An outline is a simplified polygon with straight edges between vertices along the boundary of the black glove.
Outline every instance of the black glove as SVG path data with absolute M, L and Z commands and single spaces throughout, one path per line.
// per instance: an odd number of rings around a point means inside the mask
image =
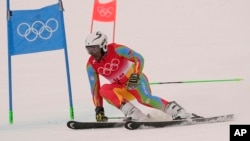
M 99 106 L 95 108 L 96 116 L 96 121 L 99 122 L 104 122 L 108 121 L 108 117 L 105 116 L 104 112 L 104 108 Z
M 128 81 L 127 88 L 129 90 L 131 90 L 136 89 L 139 81 L 139 75 L 134 73 L 132 74 L 131 75 Z

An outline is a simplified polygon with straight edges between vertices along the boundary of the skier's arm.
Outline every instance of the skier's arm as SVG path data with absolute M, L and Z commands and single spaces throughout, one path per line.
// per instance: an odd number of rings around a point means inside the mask
M 129 48 L 125 46 L 120 45 L 117 49 L 118 50 L 116 50 L 119 55 L 124 57 L 125 58 L 126 58 L 132 62 L 134 63 L 133 69 L 134 69 L 133 73 L 130 76 L 128 80 L 127 87 L 128 90 L 132 90 L 137 88 L 140 77 L 140 75 L 142 72 L 144 64 L 144 58 L 140 54 Z
M 116 49 L 116 51 L 119 55 L 124 57 L 131 61 L 132 62 L 134 62 L 134 73 L 140 75 L 143 69 L 144 65 L 144 59 L 142 55 L 135 51 L 125 46 L 121 45 Z
M 103 99 L 100 94 L 99 91 L 100 87 L 100 83 L 99 76 L 94 69 L 91 64 L 88 63 L 87 66 L 87 72 L 90 86 L 91 90 L 92 98 L 93 98 L 93 102 L 96 108 L 97 107 L 103 107 Z

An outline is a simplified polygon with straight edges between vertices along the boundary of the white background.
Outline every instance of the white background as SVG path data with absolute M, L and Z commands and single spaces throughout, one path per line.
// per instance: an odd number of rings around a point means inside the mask
M 133 131 L 129 131 L 123 128 L 76 131 L 72 131 L 66 127 L 66 123 L 69 119 L 69 105 L 65 63 L 63 50 L 15 56 L 12 57 L 12 71 L 14 124 L 10 125 L 8 121 L 9 106 L 8 97 L 8 74 L 6 0 L 0 0 L 0 81 L 0 139 L 6 141 L 15 141 L 19 140 L 30 141 L 58 140 L 63 141 L 84 140 L 88 139 L 95 140 L 144 140 L 199 141 L 229 141 L 229 124 L 250 124 L 249 100 L 250 76 L 250 47 L 250 16 L 250 1 L 246 0 L 160 0 L 154 1 L 136 0 L 118 0 L 117 5 L 116 42 L 126 45 L 141 53 L 145 59 L 144 71 L 148 76 L 151 82 L 161 82 L 195 80 L 218 79 L 243 78 L 242 82 L 234 82 L 152 85 L 153 94 L 164 98 L 170 101 L 174 100 L 181 104 L 187 110 L 205 116 L 210 116 L 231 113 L 235 114 L 235 120 L 231 122 L 214 124 L 156 129 L 148 129 Z M 84 41 L 90 30 L 93 0 L 63 0 L 65 10 L 64 14 L 72 90 L 75 115 L 75 120 L 86 121 L 94 121 L 94 111 L 85 68 L 88 55 L 84 47 Z M 11 9 L 37 9 L 56 2 L 58 0 L 45 0 L 41 1 L 25 0 L 11 0 Z M 96 23 L 94 29 L 98 29 L 107 33 L 112 42 L 112 23 Z M 106 116 L 123 116 L 120 111 L 105 103 Z M 139 107 L 146 113 L 150 113 L 156 116 L 162 116 L 161 112 L 141 106 L 134 102 Z M 102 83 L 107 82 L 103 79 Z

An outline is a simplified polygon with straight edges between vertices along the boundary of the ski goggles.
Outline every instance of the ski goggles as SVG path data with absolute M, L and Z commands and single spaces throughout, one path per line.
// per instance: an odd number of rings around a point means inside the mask
M 100 49 L 100 45 L 89 45 L 91 46 L 86 46 L 86 48 L 89 54 L 94 53 L 95 53 Z

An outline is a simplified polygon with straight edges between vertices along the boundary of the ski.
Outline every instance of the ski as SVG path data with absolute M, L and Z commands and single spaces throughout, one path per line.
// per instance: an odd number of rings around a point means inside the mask
M 179 120 L 165 121 L 149 121 L 143 122 L 131 121 L 127 121 L 125 124 L 125 128 L 131 130 L 133 130 L 145 127 L 150 128 L 148 127 L 159 128 L 173 126 L 188 125 L 192 125 L 208 123 L 224 122 L 232 120 L 234 116 L 233 114 L 229 114 L 227 115 L 215 116 L 211 117 L 199 118 L 183 120 Z
M 81 129 L 91 129 L 106 128 L 110 128 L 123 127 L 125 123 L 126 122 L 86 122 L 72 121 L 68 121 L 67 123 L 67 127 L 71 129 L 76 129 L 74 130 Z

